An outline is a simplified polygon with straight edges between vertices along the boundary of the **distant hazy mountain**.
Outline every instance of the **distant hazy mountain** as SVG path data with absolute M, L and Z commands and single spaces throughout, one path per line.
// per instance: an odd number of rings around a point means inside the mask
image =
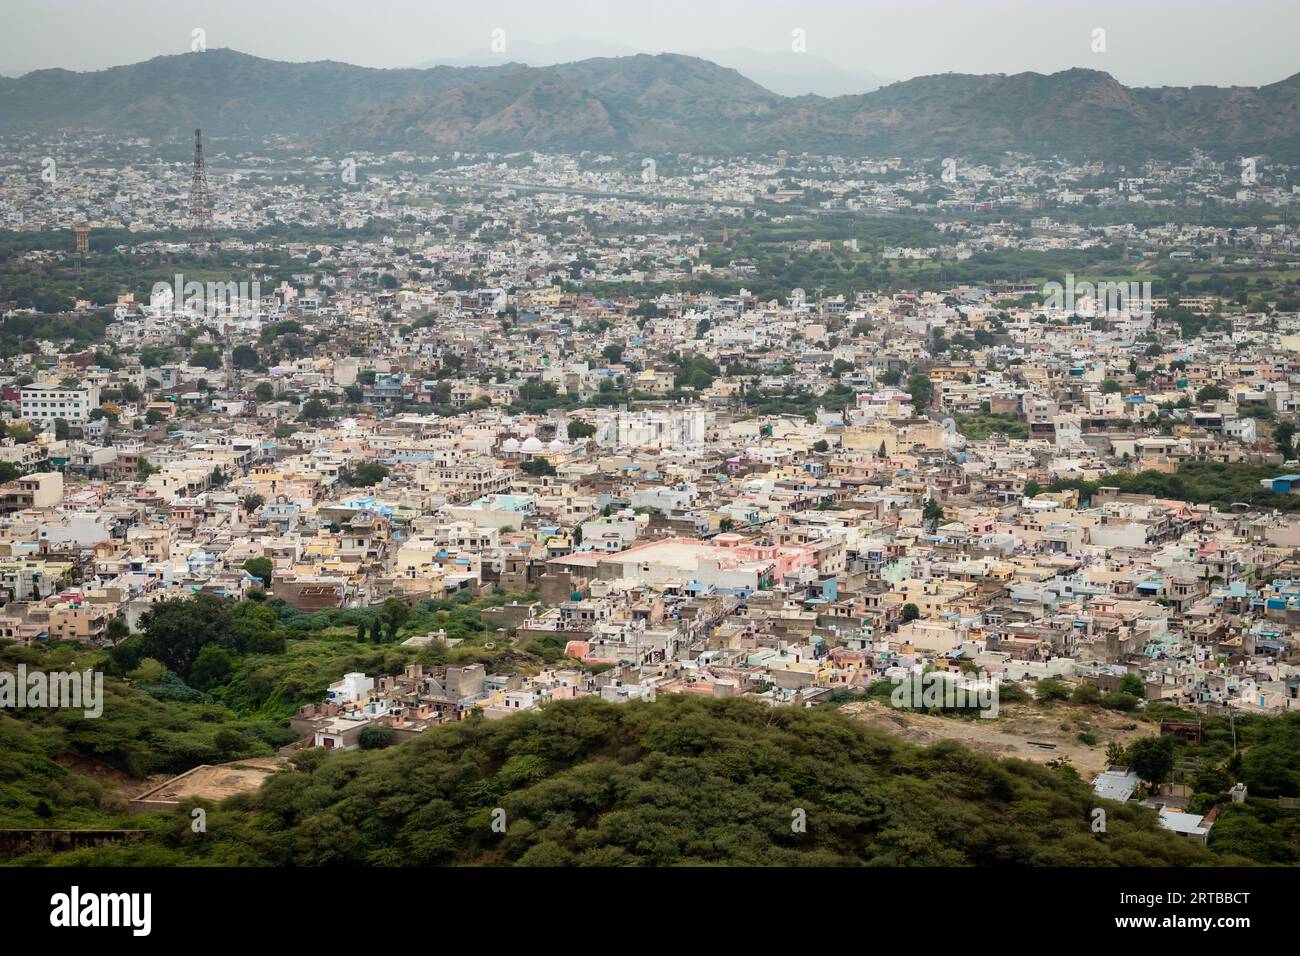
M 536 43 L 510 34 L 506 51 L 499 53 L 491 50 L 489 37 L 484 35 L 482 43 L 460 50 L 456 55 L 431 57 L 415 66 L 424 69 L 442 65 L 457 66 L 500 66 L 509 62 L 536 67 L 541 67 L 593 58 L 631 56 L 645 51 L 630 46 L 578 36 L 570 36 L 551 43 Z
M 382 106 L 334 131 L 340 141 L 415 148 L 587 148 L 668 151 L 799 151 L 935 156 L 948 155 L 989 156 L 1010 150 L 1131 159 L 1155 155 L 1184 156 L 1194 147 L 1219 155 L 1261 154 L 1300 158 L 1300 76 L 1262 88 L 1126 88 L 1104 72 L 1076 69 L 1049 75 L 1030 73 L 984 76 L 950 74 L 916 78 L 856 96 L 778 96 L 739 73 L 703 60 L 678 55 L 640 56 L 514 70 L 481 78 L 434 95 Z
M 598 58 L 540 68 L 518 67 L 429 97 L 413 98 L 380 107 L 330 133 L 332 140 L 384 147 L 466 148 L 472 146 L 495 149 L 548 148 L 651 149 L 676 152 L 697 148 L 721 150 L 744 147 L 755 139 L 755 130 L 783 109 L 784 100 L 736 72 L 699 59 L 671 54 L 641 55 L 621 58 Z
M 205 52 L 158 57 L 141 63 L 82 73 L 58 69 L 34 71 L 16 79 L 0 79 L 0 131 L 90 128 L 148 135 L 189 137 L 197 125 L 213 136 L 307 135 L 335 125 L 386 102 L 413 96 L 428 96 L 506 69 L 437 67 L 432 69 L 379 70 L 330 61 L 288 63 L 260 58 L 224 49 L 211 49 Z
M 893 81 L 865 69 L 847 69 L 812 53 L 759 51 L 745 48 L 707 49 L 678 51 L 735 70 L 772 92 L 785 96 L 819 95 L 828 97 L 869 92 Z M 534 67 L 543 67 L 586 59 L 634 56 L 641 52 L 632 47 L 577 37 L 569 37 L 555 43 L 541 44 L 511 38 L 506 53 L 493 53 L 485 42 L 481 48 L 453 57 L 434 58 L 417 65 L 422 68 L 440 65 L 465 66 L 498 66 L 511 59 Z
M 0 81 L 0 131 L 92 128 L 183 137 L 199 125 L 212 137 L 284 135 L 327 149 L 626 149 L 658 154 L 698 150 L 715 152 L 830 151 L 855 154 L 991 156 L 1007 150 L 1130 159 L 1152 155 L 1185 155 L 1195 146 L 1221 156 L 1259 155 L 1300 161 L 1300 75 L 1265 87 L 1126 88 L 1104 72 L 1076 69 L 1049 75 L 927 75 L 856 95 L 783 97 L 738 71 L 700 58 L 671 54 L 607 57 L 536 67 L 518 64 L 379 70 L 332 62 L 285 63 L 212 49 L 88 74 L 50 69 Z

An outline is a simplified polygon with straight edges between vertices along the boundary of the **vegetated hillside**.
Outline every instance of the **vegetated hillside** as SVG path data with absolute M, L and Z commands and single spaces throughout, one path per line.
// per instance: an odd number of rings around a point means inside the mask
M 174 679 L 149 688 L 106 675 L 103 682 L 102 714 L 88 717 L 84 709 L 38 708 L 0 710 L 0 828 L 104 826 L 127 811 L 123 797 L 115 788 L 77 768 L 89 764 L 113 771 L 115 779 L 141 781 L 151 776 L 178 774 L 201 764 L 270 755 L 296 736 L 278 721 L 241 717 L 218 703 L 193 699 L 200 696 Z M 0 644 L 0 670 L 14 673 L 21 664 L 31 671 L 81 672 L 105 668 L 107 653 L 69 644 L 25 648 Z
M 543 68 L 522 68 L 440 93 L 380 107 L 322 137 L 326 143 L 361 143 L 373 148 L 488 149 L 636 149 L 675 153 L 686 149 L 709 149 L 730 152 L 747 147 L 785 100 L 731 70 L 694 57 L 667 55 L 595 59 Z
M 1051 74 L 921 76 L 860 95 L 783 97 L 735 71 L 696 57 L 671 54 L 600 58 L 536 68 L 519 65 L 380 70 L 333 62 L 283 63 L 222 49 L 165 57 L 93 73 L 45 70 L 14 79 L 0 78 L 0 132 L 91 129 L 185 139 L 196 126 L 216 137 L 284 136 L 324 150 L 638 150 L 655 156 L 690 151 L 726 153 L 802 151 L 881 155 L 993 157 L 1011 151 L 1129 160 L 1152 156 L 1184 157 L 1195 147 L 1221 157 L 1263 155 L 1283 160 L 1300 158 L 1300 75 L 1262 87 L 1128 88 L 1101 71 L 1073 69 Z
M 1194 147 L 1227 156 L 1258 152 L 1276 156 L 1296 154 L 1300 131 L 1300 89 L 1292 80 L 1259 88 L 1129 89 L 1104 72 L 1074 69 L 1053 74 L 977 75 L 948 74 L 920 77 L 857 96 L 780 98 L 735 72 L 692 57 L 643 55 L 524 70 L 378 109 L 330 133 L 328 138 L 386 148 L 568 148 L 772 152 L 780 148 L 852 154 L 951 155 L 991 157 L 1007 151 L 1127 159 L 1151 156 L 1184 156 Z
M 85 73 L 56 69 L 35 71 L 17 79 L 0 79 L 0 131 L 90 129 L 138 135 L 191 137 L 195 127 L 202 127 L 208 136 L 303 136 L 336 124 L 383 103 L 414 96 L 425 96 L 507 70 L 507 66 L 384 70 L 330 61 L 288 63 L 252 56 L 225 48 L 156 58 L 144 62 Z
M 967 155 L 1012 151 L 1123 159 L 1152 156 L 1184 156 L 1194 147 L 1225 158 L 1261 152 L 1276 157 L 1296 155 L 1300 128 L 1300 83 L 1297 76 L 1265 87 L 1125 88 L 1106 72 L 1076 68 L 1051 74 L 975 75 L 949 74 L 918 77 L 857 97 L 844 97 L 829 101 L 841 115 L 843 137 L 872 149 L 891 149 L 900 153 Z
M 708 700 L 676 695 L 651 703 L 611 704 L 592 698 L 565 701 L 498 721 L 475 719 L 431 729 L 418 739 L 388 749 L 332 754 L 312 750 L 297 757 L 301 769 L 274 777 L 259 793 L 238 797 L 208 814 L 208 833 L 193 834 L 185 812 L 151 819 L 154 835 L 148 842 L 59 855 L 59 864 L 267 864 L 308 866 L 334 864 L 708 865 L 1195 865 L 1226 861 L 1159 828 L 1151 811 L 1109 804 L 1106 834 L 1089 829 L 1096 798 L 1072 770 L 995 759 L 947 742 L 926 750 L 896 741 L 833 710 L 772 709 L 751 699 Z M 505 811 L 506 833 L 492 830 L 495 809 Z M 807 830 L 796 830 L 801 810 Z

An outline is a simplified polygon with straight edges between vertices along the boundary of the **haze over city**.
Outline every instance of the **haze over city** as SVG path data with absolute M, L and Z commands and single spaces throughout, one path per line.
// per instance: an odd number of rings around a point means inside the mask
M 205 29 L 208 47 L 226 47 L 268 58 L 298 61 L 329 59 L 372 67 L 409 67 L 433 63 L 486 64 L 519 61 L 534 65 L 630 53 L 681 52 L 784 79 L 789 92 L 859 93 L 854 81 L 895 80 L 948 71 L 971 73 L 1053 72 L 1077 66 L 1105 70 L 1127 85 L 1264 85 L 1295 73 L 1294 38 L 1300 31 L 1300 7 L 1285 0 L 1244 0 L 1229 9 L 1204 0 L 1173 4 L 1159 0 L 1103 0 L 1085 5 L 1064 0 L 915 0 L 911 2 L 781 2 L 742 0 L 631 2 L 577 0 L 453 3 L 442 0 L 323 0 L 269 4 L 256 0 L 207 0 L 179 3 L 144 0 L 8 0 L 0 40 L 0 61 L 7 75 L 51 67 L 92 70 L 190 50 L 192 29 Z M 795 29 L 806 30 L 806 61 L 788 64 Z M 1106 53 L 1094 52 L 1093 30 L 1106 30 Z M 492 30 L 505 30 L 505 50 L 492 50 Z

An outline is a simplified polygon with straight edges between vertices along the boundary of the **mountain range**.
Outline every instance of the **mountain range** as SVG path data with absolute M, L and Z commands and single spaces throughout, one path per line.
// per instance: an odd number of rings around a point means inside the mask
M 937 75 L 914 78 L 857 95 L 782 97 L 734 70 L 700 58 L 674 54 L 602 57 L 540 67 L 513 64 L 380 70 L 331 61 L 288 63 L 217 49 L 85 73 L 47 69 L 0 81 L 0 133 L 99 130 L 181 140 L 201 126 L 209 140 L 281 138 L 319 151 L 528 149 L 730 153 L 803 152 L 871 155 L 992 157 L 1007 151 L 1089 158 L 1179 157 L 1197 147 L 1219 157 L 1259 155 L 1300 162 L 1300 75 L 1262 87 L 1127 88 L 1104 72 L 1076 68 L 1052 74 Z
M 738 71 L 771 91 L 783 96 L 821 95 L 834 96 L 869 92 L 893 81 L 869 70 L 858 67 L 846 68 L 812 52 L 795 55 L 785 52 L 738 47 L 680 51 Z M 538 43 L 512 38 L 510 48 L 511 57 L 536 67 L 566 63 L 589 58 L 631 56 L 643 51 L 629 45 L 574 36 L 569 36 L 555 43 Z M 416 66 L 429 67 L 440 65 L 498 65 L 503 62 L 503 54 L 494 52 L 485 46 L 464 51 L 454 58 L 430 59 Z

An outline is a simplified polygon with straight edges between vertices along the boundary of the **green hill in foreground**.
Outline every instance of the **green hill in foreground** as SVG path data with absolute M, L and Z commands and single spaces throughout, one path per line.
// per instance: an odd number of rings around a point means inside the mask
M 557 703 L 496 722 L 476 719 L 433 729 L 418 739 L 389 749 L 332 754 L 312 750 L 297 757 L 299 769 L 273 778 L 259 793 L 236 798 L 207 813 L 207 833 L 191 833 L 189 812 L 143 818 L 155 833 L 144 842 L 24 861 L 77 865 L 521 864 L 526 865 L 1194 865 L 1245 861 L 1217 856 L 1160 828 L 1150 810 L 1108 803 L 1107 833 L 1091 832 L 1091 811 L 1098 802 L 1073 770 L 989 757 L 946 742 L 927 749 L 896 740 L 833 710 L 771 709 L 755 701 L 700 699 L 675 694 L 651 704 L 610 704 L 591 698 Z M 506 832 L 492 830 L 496 808 L 505 811 Z M 794 832 L 800 809 L 806 816 L 806 832 Z

